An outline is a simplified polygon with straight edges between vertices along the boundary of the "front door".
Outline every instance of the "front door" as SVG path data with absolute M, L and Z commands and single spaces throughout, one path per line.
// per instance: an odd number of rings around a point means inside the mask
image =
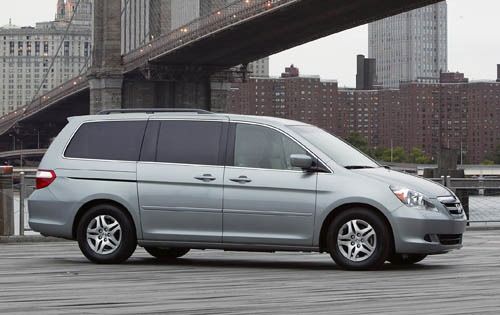
M 187 242 L 222 242 L 222 208 L 224 168 L 223 163 L 225 144 L 226 123 L 219 121 L 187 121 L 166 120 L 162 121 L 150 121 L 143 146 L 142 156 L 137 168 L 139 201 L 144 240 L 157 240 Z
M 317 174 L 292 168 L 290 164 L 290 154 L 307 154 L 305 150 L 292 139 L 280 132 L 268 127 L 242 123 L 231 126 L 229 152 L 224 181 L 223 234 L 223 243 L 230 243 L 274 245 L 307 246 L 312 246 L 315 209 Z

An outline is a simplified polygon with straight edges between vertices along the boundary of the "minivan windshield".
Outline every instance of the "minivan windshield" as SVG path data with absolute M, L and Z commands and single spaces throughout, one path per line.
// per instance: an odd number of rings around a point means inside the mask
M 347 143 L 323 130 L 317 127 L 309 125 L 302 125 L 298 126 L 287 126 L 296 132 L 314 145 L 338 164 L 346 168 L 351 169 L 376 168 L 381 166 L 371 159 Z

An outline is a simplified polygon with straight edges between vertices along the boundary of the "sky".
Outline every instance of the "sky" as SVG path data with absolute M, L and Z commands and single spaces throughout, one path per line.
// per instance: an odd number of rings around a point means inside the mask
M 450 71 L 463 71 L 470 80 L 496 79 L 496 64 L 500 64 L 500 37 L 498 33 L 500 29 L 499 17 L 500 7 L 500 0 L 448 0 L 448 67 Z M 331 79 L 338 80 L 340 86 L 355 86 L 356 54 L 368 54 L 368 27 L 364 25 L 294 48 L 272 56 L 270 60 L 270 75 L 278 75 L 283 71 L 285 66 L 292 64 L 300 68 L 301 74 L 320 75 L 322 79 Z M 10 17 L 15 25 L 19 26 L 34 25 L 35 22 L 53 20 L 57 0 L 0 0 L 0 25 L 8 24 Z

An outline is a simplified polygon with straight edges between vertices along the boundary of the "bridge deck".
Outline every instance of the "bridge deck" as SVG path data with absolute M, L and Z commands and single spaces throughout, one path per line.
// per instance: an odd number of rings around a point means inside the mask
M 38 314 L 115 313 L 126 314 L 149 313 L 188 314 L 222 314 L 229 313 L 254 314 L 258 313 L 379 314 L 497 314 L 500 307 L 500 239 L 498 231 L 468 232 L 465 238 L 465 249 L 448 255 L 431 257 L 419 265 L 406 268 L 396 268 L 390 265 L 377 272 L 347 272 L 338 269 L 327 255 L 309 254 L 295 254 L 227 253 L 215 251 L 196 251 L 175 263 L 157 263 L 140 248 L 127 264 L 116 266 L 93 265 L 84 260 L 75 243 L 9 244 L 0 245 L 0 313 Z

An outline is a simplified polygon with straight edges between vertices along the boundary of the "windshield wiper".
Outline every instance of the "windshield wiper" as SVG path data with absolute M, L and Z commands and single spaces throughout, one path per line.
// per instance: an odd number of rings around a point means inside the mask
M 359 169 L 372 169 L 376 167 L 370 166 L 356 165 L 352 165 L 350 166 L 344 166 L 345 168 L 350 170 Z

